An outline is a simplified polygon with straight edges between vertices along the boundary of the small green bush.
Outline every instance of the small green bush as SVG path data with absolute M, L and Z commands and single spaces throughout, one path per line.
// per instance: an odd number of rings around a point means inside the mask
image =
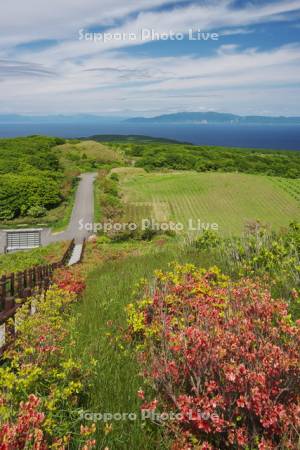
M 46 208 L 42 207 L 43 206 L 35 205 L 37 206 L 33 206 L 28 209 L 27 214 L 31 217 L 32 217 L 36 218 L 45 216 L 46 212 L 47 212 Z
M 199 250 L 206 250 L 211 248 L 215 248 L 219 246 L 221 244 L 222 240 L 219 235 L 215 232 L 211 230 L 204 230 L 198 239 L 196 240 L 195 245 Z
M 110 179 L 114 181 L 119 182 L 119 177 L 117 173 L 113 173 L 110 175 Z

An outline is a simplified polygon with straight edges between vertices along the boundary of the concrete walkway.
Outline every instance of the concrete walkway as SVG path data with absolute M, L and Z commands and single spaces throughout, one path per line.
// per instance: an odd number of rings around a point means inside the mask
M 76 244 L 73 250 L 73 252 L 68 263 L 68 266 L 71 266 L 80 262 L 82 254 L 83 248 L 83 244 Z

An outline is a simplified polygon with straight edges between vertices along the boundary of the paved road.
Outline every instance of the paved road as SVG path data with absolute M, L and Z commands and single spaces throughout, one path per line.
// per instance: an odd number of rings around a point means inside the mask
M 94 216 L 94 204 L 93 185 L 97 174 L 92 173 L 81 174 L 79 185 L 77 189 L 74 206 L 69 224 L 65 231 L 58 233 L 54 233 L 48 232 L 44 239 L 43 245 L 47 245 L 47 241 L 52 242 L 63 240 L 68 240 L 75 238 L 76 243 L 82 242 L 84 238 L 88 237 L 91 233 L 85 229 L 85 225 L 93 222 Z
M 59 233 L 52 233 L 51 229 L 43 229 L 41 236 L 41 243 L 43 247 L 50 243 L 58 241 L 75 239 L 76 244 L 79 244 L 92 233 L 85 230 L 85 224 L 93 222 L 94 214 L 94 202 L 93 187 L 94 181 L 97 175 L 96 173 L 87 173 L 81 175 L 79 185 L 77 189 L 74 206 L 69 224 L 66 230 Z M 4 248 L 6 244 L 6 233 L 0 230 L 0 254 L 4 252 Z

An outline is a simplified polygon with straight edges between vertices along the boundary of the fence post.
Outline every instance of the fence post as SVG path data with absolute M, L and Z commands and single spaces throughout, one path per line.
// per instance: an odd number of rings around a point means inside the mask
M 4 311 L 6 312 L 12 310 L 15 306 L 15 298 L 10 296 L 11 297 L 7 297 L 5 298 L 4 307 Z
M 33 270 L 32 275 L 32 279 L 33 287 L 37 286 L 36 285 L 36 267 L 34 267 Z
M 1 323 L 0 324 L 0 356 L 1 356 L 4 350 L 6 343 L 6 326 L 5 322 Z
M 33 270 L 31 267 L 28 271 L 28 286 L 31 290 L 33 287 Z
M 18 272 L 17 275 L 17 294 L 19 298 L 22 298 L 23 288 L 23 274 L 20 272 Z
M 42 288 L 41 281 L 41 269 L 39 265 L 36 269 L 36 284 L 39 291 L 40 292 Z
M 12 327 L 8 325 L 7 321 L 9 317 L 15 319 L 15 313 L 17 308 L 15 300 L 17 298 L 23 299 L 27 297 L 37 290 L 41 293 L 47 291 L 50 285 L 53 273 L 55 270 L 65 265 L 69 259 L 75 246 L 75 240 L 73 239 L 70 243 L 61 260 L 58 261 L 51 264 L 35 266 L 22 272 L 12 273 L 8 276 L 4 275 L 0 278 L 0 357 L 3 352 L 3 350 L 8 345 L 10 340 L 14 338 L 16 325 Z M 31 314 L 35 313 L 35 307 L 31 307 Z
M 24 289 L 28 287 L 28 286 L 27 282 L 28 284 L 27 274 L 27 270 L 26 268 L 23 272 L 23 285 Z
M 15 295 L 15 274 L 13 273 L 11 273 L 10 278 L 10 294 L 13 298 Z
M 6 294 L 6 277 L 7 276 L 3 275 L 0 280 L 0 295 L 1 309 L 5 308 L 4 307 L 4 305 Z
M 30 296 L 31 294 L 30 282 L 29 275 L 29 271 L 26 269 L 23 273 L 24 283 L 23 296 L 26 298 Z

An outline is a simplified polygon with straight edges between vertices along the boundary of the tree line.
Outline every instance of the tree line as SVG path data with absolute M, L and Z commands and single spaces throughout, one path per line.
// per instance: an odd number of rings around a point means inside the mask
M 38 136 L 32 136 L 26 138 L 0 139 L 0 220 L 11 220 L 20 216 L 26 216 L 39 217 L 45 215 L 47 210 L 56 206 L 62 201 L 62 196 L 60 190 L 63 177 L 63 173 L 55 147 L 65 142 L 63 139 Z

